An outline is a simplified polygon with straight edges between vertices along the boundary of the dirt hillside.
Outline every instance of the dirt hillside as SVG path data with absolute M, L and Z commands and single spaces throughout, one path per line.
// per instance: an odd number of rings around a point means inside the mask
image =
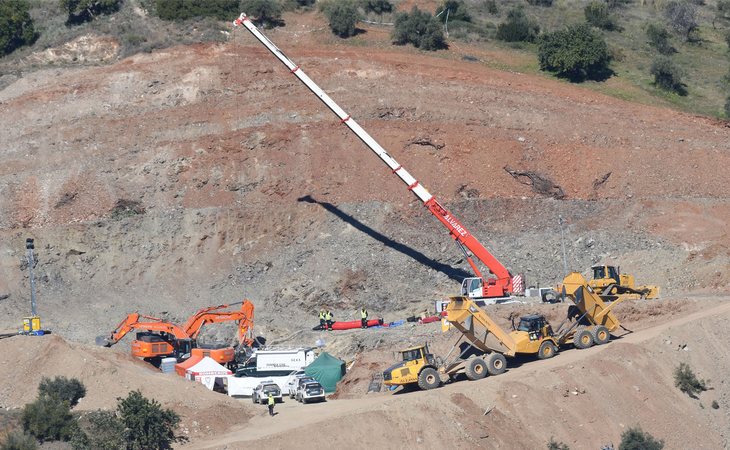
M 54 335 L 40 339 L 18 337 L 0 340 L 0 375 L 11 381 L 0 386 L 0 406 L 16 408 L 33 399 L 41 375 L 61 374 L 83 378 L 90 392 L 79 409 L 112 408 L 116 398 L 137 387 L 182 413 L 194 447 L 241 448 L 258 443 L 285 449 L 301 442 L 299 428 L 316 424 L 321 433 L 305 433 L 313 446 L 359 443 L 372 438 L 377 446 L 540 448 L 552 436 L 580 449 L 617 441 L 624 427 L 638 424 L 667 442 L 667 448 L 726 448 L 728 395 L 723 378 L 728 359 L 726 294 L 730 285 L 730 190 L 725 169 L 730 163 L 730 128 L 723 123 L 666 109 L 629 103 L 567 83 L 490 68 L 485 63 L 510 56 L 464 44 L 432 54 L 390 45 L 387 31 L 369 27 L 363 37 L 374 44 L 362 49 L 333 39 L 319 14 L 285 15 L 286 26 L 266 33 L 478 237 L 514 273 L 525 273 L 528 285 L 553 286 L 563 275 L 560 216 L 563 220 L 568 267 L 583 272 L 599 261 L 617 264 L 641 283 L 660 285 L 664 299 L 652 304 L 627 303 L 618 311 L 638 331 L 602 348 L 565 353 L 547 362 L 531 362 L 493 379 L 449 385 L 433 392 L 365 397 L 360 388 L 393 350 L 429 339 L 444 347 L 453 335 L 439 336 L 438 325 L 407 326 L 379 336 L 375 330 L 326 335 L 312 331 L 319 307 L 331 307 L 337 320 L 352 320 L 361 304 L 387 321 L 403 319 L 456 292 L 470 269 L 442 226 L 343 125 L 244 30 L 232 30 L 226 43 L 172 47 L 99 65 L 46 67 L 22 74 L 0 92 L 0 331 L 15 331 L 29 311 L 29 283 L 24 244 L 27 237 L 36 238 L 38 311 Z M 337 400 L 305 408 L 286 403 L 277 417 L 158 373 L 126 356 L 129 339 L 112 350 L 87 346 L 134 310 L 180 322 L 200 307 L 237 301 L 247 297 L 256 304 L 256 331 L 278 345 L 311 345 L 323 338 L 325 349 L 355 365 Z M 692 401 L 674 389 L 671 374 L 679 361 L 688 361 L 715 388 Z M 562 306 L 538 305 L 535 310 L 557 320 Z M 531 309 L 507 306 L 489 310 L 503 322 L 511 311 Z M 513 172 L 539 175 L 538 184 Z

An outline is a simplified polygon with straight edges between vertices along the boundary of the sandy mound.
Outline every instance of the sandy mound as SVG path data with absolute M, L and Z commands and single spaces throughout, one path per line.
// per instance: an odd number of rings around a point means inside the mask
M 156 400 L 180 414 L 183 420 L 181 430 L 193 438 L 227 429 L 233 424 L 246 422 L 252 413 L 247 405 L 223 395 L 210 391 L 200 384 L 187 381 L 175 375 L 163 374 L 147 364 L 130 356 L 114 350 L 69 343 L 58 336 L 31 337 L 19 336 L 0 340 L 0 378 L 6 380 L 0 387 L 0 408 L 19 408 L 37 397 L 37 387 L 42 377 L 66 376 L 78 378 L 86 386 L 87 394 L 79 403 L 75 410 L 114 409 L 117 397 L 125 397 L 131 390 L 139 390 L 146 396 Z

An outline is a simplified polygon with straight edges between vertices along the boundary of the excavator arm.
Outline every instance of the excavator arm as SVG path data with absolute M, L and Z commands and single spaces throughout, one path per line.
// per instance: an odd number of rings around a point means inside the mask
M 176 339 L 188 339 L 189 337 L 185 331 L 176 325 L 166 322 L 161 319 L 149 316 L 144 316 L 137 313 L 131 313 L 108 336 L 100 336 L 96 338 L 96 344 L 109 347 L 115 344 L 125 337 L 130 332 L 136 330 L 141 330 L 162 333 L 167 333 L 171 335 Z M 139 321 L 143 319 L 148 321 Z
M 238 322 L 238 339 L 240 344 L 250 347 L 253 343 L 253 333 L 254 305 L 248 300 L 243 301 L 236 303 L 215 306 L 201 309 L 188 319 L 182 328 L 192 339 L 197 339 L 204 325 L 211 323 L 218 323 L 234 321 Z M 239 311 L 220 311 L 240 303 L 242 305 Z
M 510 294 L 513 290 L 513 283 L 512 276 L 509 272 L 456 218 L 435 199 L 429 191 L 402 166 L 379 144 L 348 114 L 336 103 L 272 42 L 254 25 L 243 12 L 234 22 L 234 26 L 243 26 L 281 62 L 316 96 L 339 118 L 340 122 L 348 127 L 360 140 L 384 162 L 392 172 L 402 180 L 408 188 L 447 229 L 464 253 L 470 266 L 477 276 L 483 280 L 483 297 L 499 297 Z M 488 280 L 484 278 L 474 261 L 468 253 L 467 249 L 496 276 L 496 280 Z

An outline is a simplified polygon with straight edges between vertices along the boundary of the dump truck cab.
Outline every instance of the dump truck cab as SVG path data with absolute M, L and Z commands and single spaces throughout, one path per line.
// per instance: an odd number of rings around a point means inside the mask
M 434 357 L 430 352 L 427 345 L 413 347 L 400 351 L 400 361 L 383 372 L 383 383 L 387 386 L 397 386 L 417 383 L 422 389 L 431 389 L 440 386 L 440 379 L 438 372 L 437 364 Z
M 553 356 L 557 350 L 558 344 L 554 337 L 553 329 L 547 320 L 543 315 L 531 314 L 520 318 L 519 324 L 510 332 L 510 336 L 514 341 L 516 348 L 516 353 L 533 354 L 537 354 L 540 358 Z M 541 351 L 546 354 L 543 355 Z

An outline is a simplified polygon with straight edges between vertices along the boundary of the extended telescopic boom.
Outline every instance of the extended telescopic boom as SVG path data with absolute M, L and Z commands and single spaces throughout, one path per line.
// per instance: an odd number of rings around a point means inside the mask
M 366 145 L 406 184 L 408 188 L 449 231 L 451 236 L 461 248 L 469 264 L 477 276 L 483 280 L 483 297 L 500 297 L 511 294 L 513 290 L 512 275 L 459 221 L 432 196 L 426 188 L 422 185 L 381 146 L 348 114 L 336 103 L 293 62 L 251 22 L 243 12 L 234 22 L 234 26 L 243 26 L 278 59 L 314 94 Z M 465 247 L 495 275 L 496 279 L 486 280 L 468 253 Z

